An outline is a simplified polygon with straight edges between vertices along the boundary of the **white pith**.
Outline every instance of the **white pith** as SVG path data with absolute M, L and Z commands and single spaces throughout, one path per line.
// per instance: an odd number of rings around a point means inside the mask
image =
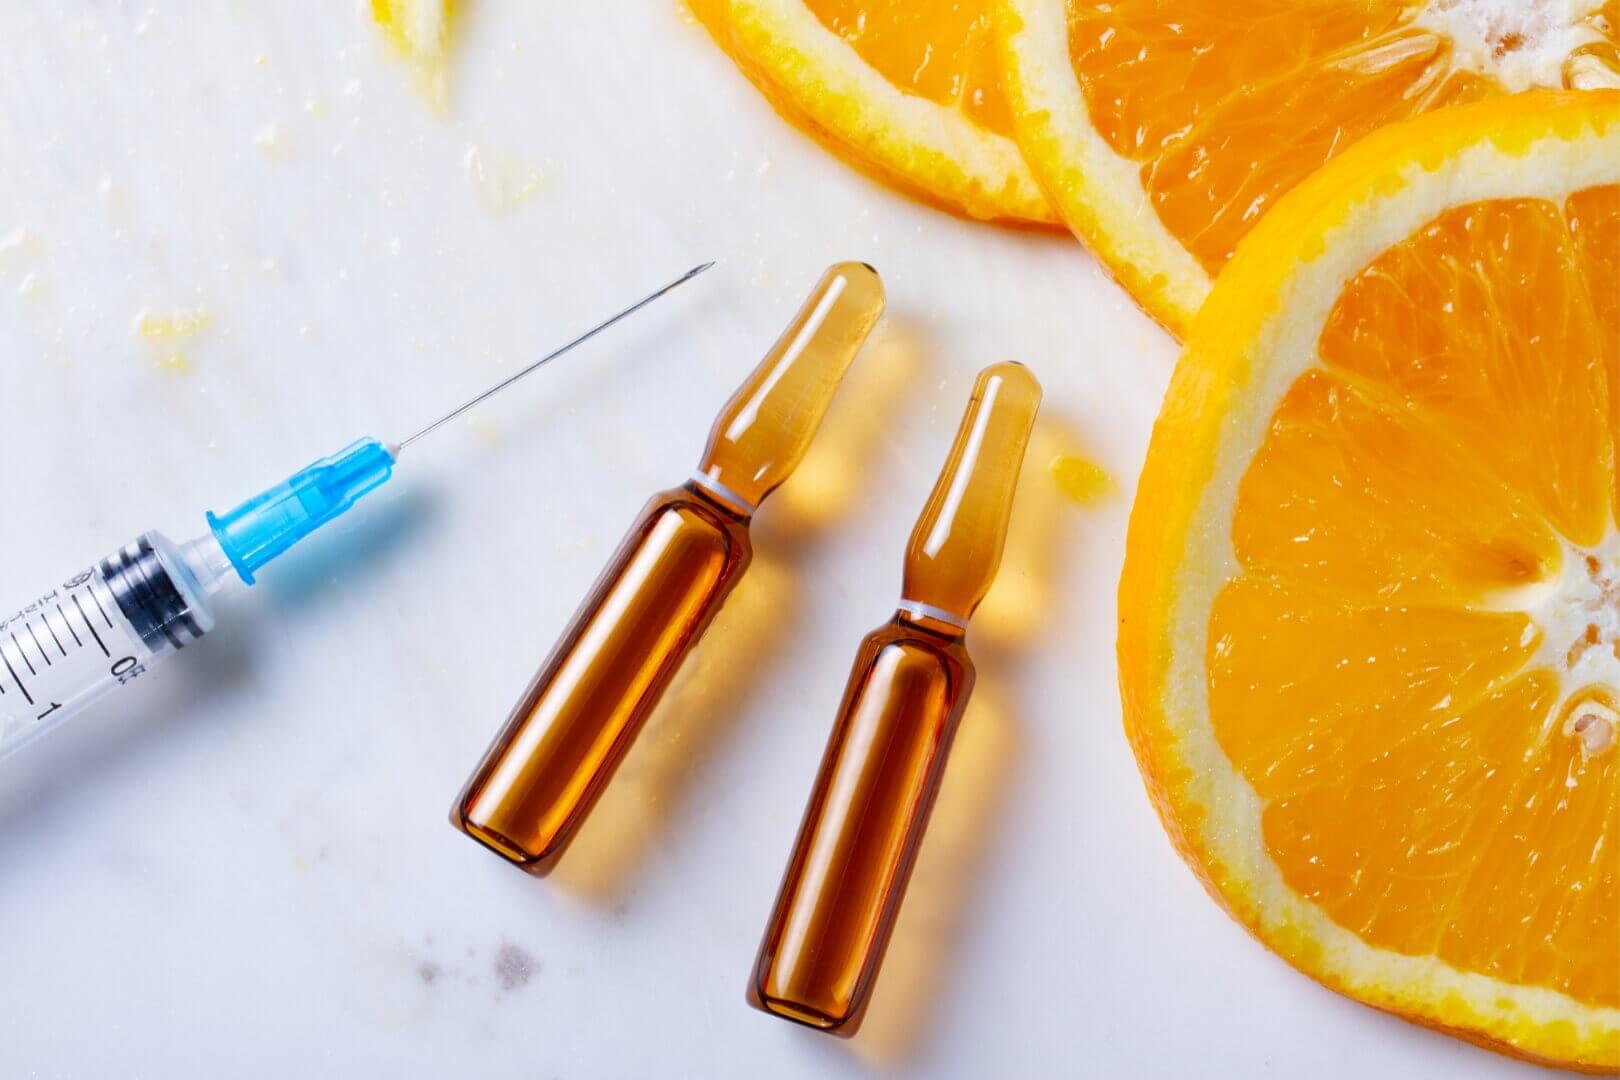
M 990 215 L 990 196 L 1000 194 L 1008 204 L 1042 206 L 1046 200 L 1013 140 L 973 124 L 962 111 L 901 90 L 863 60 L 848 42 L 823 24 L 802 0 L 729 0 L 730 21 L 751 59 L 767 67 L 803 111 L 819 123 L 828 122 L 817 111 L 829 101 L 858 110 L 865 131 L 882 134 L 889 149 L 901 144 L 919 153 L 933 149 L 954 165 L 983 197 L 985 205 L 967 207 L 968 212 Z M 890 157 L 885 162 L 901 175 L 919 175 L 921 162 Z M 880 148 L 875 142 L 858 147 L 877 157 Z
M 1573 730 L 1572 706 L 1596 694 L 1620 702 L 1620 532 L 1612 532 L 1604 542 L 1589 550 L 1567 543 L 1558 579 L 1524 589 L 1521 608 L 1543 633 L 1540 646 L 1528 664 L 1558 672 L 1563 691 L 1546 727 L 1551 730 L 1562 720 L 1566 735 L 1580 734 L 1589 747 L 1601 748 L 1602 726 L 1609 722 L 1601 714 L 1579 733 Z
M 1232 878 L 1244 883 L 1263 936 L 1301 936 L 1322 946 L 1320 969 L 1333 972 L 1349 991 L 1372 1001 L 1460 1002 L 1479 1023 L 1500 1030 L 1532 1025 L 1546 1032 L 1568 1023 L 1585 1044 L 1620 1032 L 1620 1009 L 1592 1006 L 1550 989 L 1510 984 L 1456 968 L 1432 956 L 1406 956 L 1373 947 L 1291 889 L 1265 847 L 1261 822 L 1264 803 L 1219 747 L 1210 718 L 1207 667 L 1209 619 L 1217 593 L 1240 569 L 1231 540 L 1237 487 L 1285 394 L 1299 376 L 1319 364 L 1316 348 L 1324 324 L 1346 281 L 1380 254 L 1450 207 L 1479 200 L 1516 197 L 1545 198 L 1560 202 L 1571 191 L 1620 180 L 1620 129 L 1565 141 L 1547 137 L 1530 149 L 1506 150 L 1486 141 L 1453 155 L 1433 173 L 1411 165 L 1393 192 L 1364 199 L 1325 237 L 1320 255 L 1296 265 L 1264 326 L 1250 342 L 1246 356 L 1253 366 L 1222 419 L 1210 474 L 1181 536 L 1187 547 L 1167 557 L 1177 567 L 1168 592 L 1174 598 L 1166 642 L 1169 663 L 1164 692 L 1164 716 L 1175 732 L 1176 745 L 1165 756 L 1184 766 L 1182 798 L 1207 811 L 1197 826 L 1199 841 Z M 1550 600 L 1544 630 L 1561 627 Z
M 1572 52 L 1581 47 L 1604 39 L 1593 22 L 1600 3 L 1593 0 L 1427 0 L 1414 23 L 1450 38 L 1453 44 L 1452 66 L 1492 76 L 1514 93 L 1534 87 L 1557 88 L 1564 86 L 1564 64 Z

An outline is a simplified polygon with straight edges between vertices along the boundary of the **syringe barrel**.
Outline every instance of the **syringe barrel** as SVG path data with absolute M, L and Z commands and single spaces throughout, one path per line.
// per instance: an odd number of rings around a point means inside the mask
M 178 546 L 160 533 L 148 532 L 0 620 L 0 758 L 6 757 L 113 690 L 134 682 L 157 662 L 205 634 L 214 625 L 212 606 Z

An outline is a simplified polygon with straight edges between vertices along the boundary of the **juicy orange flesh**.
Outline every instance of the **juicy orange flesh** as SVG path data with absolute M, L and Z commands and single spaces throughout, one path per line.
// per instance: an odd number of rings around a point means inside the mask
M 1620 350 L 1620 187 L 1585 190 L 1560 204 L 1536 200 L 1490 201 L 1453 209 L 1388 250 L 1347 284 L 1319 338 L 1320 366 L 1297 378 L 1239 486 L 1232 536 L 1241 570 L 1220 592 L 1211 615 L 1208 673 L 1212 724 L 1222 749 L 1263 801 L 1263 841 L 1288 885 L 1369 944 L 1521 984 L 1552 988 L 1589 1004 L 1620 1007 L 1620 751 L 1587 754 L 1558 724 L 1570 687 L 1539 653 L 1545 630 L 1512 603 L 1513 590 L 1558 579 L 1567 551 L 1600 544 L 1619 518 L 1614 444 L 1620 425 Z
M 1599 325 L 1607 330 L 1599 336 L 1600 353 L 1611 389 L 1609 423 L 1611 432 L 1620 432 L 1620 335 L 1612 329 L 1620 324 L 1620 260 L 1614 256 L 1620 249 L 1620 185 L 1590 189 L 1572 196 L 1566 205 L 1571 233 L 1580 256 L 1580 262 L 1588 276 L 1588 289 Z M 1616 521 L 1620 521 L 1620 467 L 1616 467 L 1613 494 Z M 1620 0 L 1611 3 L 1613 24 L 1620 27 Z
M 998 134 L 1010 134 L 1010 113 L 999 88 L 989 0 L 804 0 L 821 23 L 845 39 L 858 55 L 896 87 L 939 104 L 958 107 L 974 122 Z
M 1304 5 L 1294 0 L 1256 0 L 1241 5 L 1222 0 L 1072 0 L 1069 5 L 1070 57 L 1094 126 L 1114 151 L 1140 165 L 1143 184 L 1163 225 L 1213 276 L 1226 263 L 1237 243 L 1279 197 L 1352 142 L 1380 126 L 1443 106 L 1503 92 L 1494 79 L 1455 67 L 1451 40 L 1411 24 L 1422 5 L 1401 0 L 1328 0 Z
M 1588 268 L 1581 264 L 1561 206 L 1543 200 L 1480 203 L 1451 211 L 1381 257 L 1352 284 L 1331 315 L 1319 346 L 1325 363 L 1359 379 L 1398 403 L 1423 411 L 1438 435 L 1462 446 L 1494 475 L 1525 496 L 1569 541 L 1595 547 L 1609 530 L 1612 455 L 1603 353 L 1616 334 L 1615 324 L 1599 325 Z M 1612 251 L 1592 253 L 1598 265 L 1620 257 Z

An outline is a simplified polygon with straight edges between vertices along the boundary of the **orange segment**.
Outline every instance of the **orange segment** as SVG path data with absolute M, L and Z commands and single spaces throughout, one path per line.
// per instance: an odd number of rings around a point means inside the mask
M 1620 251 L 1620 184 L 1589 188 L 1570 196 L 1565 208 L 1570 230 L 1575 242 L 1579 274 L 1585 283 L 1597 326 L 1597 337 L 1607 376 L 1609 391 L 1609 431 L 1620 434 L 1620 262 L 1614 255 Z M 1620 523 L 1620 448 L 1616 449 L 1613 493 L 1616 521 Z M 1620 0 L 1615 0 L 1613 18 L 1620 25 Z
M 1424 415 L 1437 429 L 1514 490 L 1525 494 L 1569 540 L 1595 546 L 1610 528 L 1613 450 L 1603 358 L 1606 347 L 1560 206 L 1542 199 L 1476 203 L 1449 211 L 1412 238 L 1392 248 L 1348 284 L 1319 342 L 1323 360 L 1372 384 L 1378 392 Z
M 1482 802 L 1473 832 L 1463 843 L 1477 853 L 1474 870 L 1459 890 L 1449 912 L 1451 923 L 1440 943 L 1439 954 L 1460 967 L 1517 983 L 1550 987 L 1583 1002 L 1620 1008 L 1620 812 L 1620 756 L 1612 753 L 1588 757 L 1577 742 L 1554 728 L 1531 742 L 1522 755 L 1496 759 L 1520 777 L 1516 788 L 1498 787 L 1494 802 Z M 1501 716 L 1499 727 L 1522 734 L 1522 718 L 1541 716 L 1550 699 L 1545 692 Z M 1543 672 L 1537 681 L 1544 691 L 1556 684 Z
M 1290 885 L 1329 911 L 1337 923 L 1409 955 L 1435 951 L 1449 934 L 1469 879 L 1479 865 L 1480 845 L 1460 842 L 1473 832 L 1502 823 L 1485 815 L 1508 801 L 1521 784 L 1521 773 L 1501 767 L 1524 753 L 1535 733 L 1512 723 L 1516 717 L 1548 705 L 1555 689 L 1546 678 L 1521 678 L 1464 708 L 1437 710 L 1416 725 L 1411 736 L 1395 748 L 1363 746 L 1334 765 L 1335 782 L 1279 793 L 1263 815 L 1268 848 L 1291 853 L 1282 866 Z M 1453 794 L 1449 800 L 1432 799 L 1437 790 Z M 1369 828 L 1373 821 L 1387 822 L 1386 828 Z
M 1378 758 L 1420 728 L 1474 702 L 1518 670 L 1534 652 L 1538 638 L 1528 618 L 1518 613 L 1479 613 L 1431 608 L 1353 607 L 1315 595 L 1305 588 L 1239 577 L 1219 593 L 1210 618 L 1209 686 L 1211 719 L 1221 748 L 1263 799 L 1279 798 L 1317 784 L 1335 785 L 1344 778 L 1344 762 Z M 1286 867 L 1299 852 L 1272 849 Z
M 1435 441 L 1432 430 L 1408 415 L 1375 406 L 1342 379 L 1321 371 L 1302 375 L 1286 397 L 1240 486 L 1233 533 L 1238 560 L 1252 573 L 1311 583 L 1314 587 L 1356 599 L 1459 603 L 1550 576 L 1562 558 L 1559 542 L 1540 516 L 1484 473 L 1461 449 Z
M 1465 96 L 1474 86 L 1451 79 L 1444 63 L 1447 47 L 1443 39 L 1429 33 L 1400 30 L 1274 80 L 1246 87 L 1210 109 L 1178 140 L 1143 167 L 1143 182 L 1161 221 L 1214 276 L 1230 258 L 1240 240 L 1277 198 L 1326 162 L 1340 148 L 1385 125 L 1415 115 L 1441 101 Z
M 1408 30 L 1381 31 L 1397 23 L 1403 4 L 1328 4 L 1326 12 L 1306 14 L 1296 4 L 1278 5 L 1246 41 L 1247 20 L 1217 1 L 1202 9 L 1200 4 L 1159 4 L 1150 16 L 1139 5 L 1076 5 L 1073 9 L 1076 74 L 1093 108 L 1136 112 L 1137 125 L 1103 129 L 1115 152 L 1141 162 L 1141 180 L 1161 221 L 1213 275 L 1228 261 L 1238 241 L 1275 199 L 1325 162 L 1338 149 L 1376 128 L 1423 110 L 1439 95 L 1448 75 L 1446 41 L 1435 34 Z M 1109 54 L 1128 49 L 1135 37 L 1138 59 L 1126 64 L 1126 85 L 1121 86 Z M 1146 45 L 1153 38 L 1175 35 L 1177 44 L 1163 53 Z M 1139 102 L 1134 93 L 1143 81 L 1155 87 Z
M 1268 0 L 1238 10 L 1223 0 L 1128 0 L 1070 4 L 1071 61 L 1099 131 L 1119 155 L 1142 163 L 1142 181 L 1165 225 L 1214 275 L 1269 204 L 1355 140 L 1378 127 L 1444 105 L 1503 91 L 1492 76 L 1458 68 L 1451 38 L 1414 24 L 1427 6 L 1399 0 L 1313 4 Z
M 1620 28 L 1613 0 L 1578 0 L 1553 5 L 1530 0 L 1247 0 L 995 0 L 1005 88 L 1014 103 L 1014 133 L 1069 226 L 1097 250 L 1142 305 L 1176 331 L 1184 331 L 1200 298 L 1245 237 L 1276 200 L 1360 138 L 1384 126 L 1434 110 L 1529 88 L 1620 86 Z M 1066 31 L 1066 46 L 1060 53 L 1045 39 Z M 1151 218 L 1134 210 L 1145 198 Z
M 1085 95 L 1094 127 L 1117 153 L 1136 161 L 1151 160 L 1209 114 L 1251 87 L 1272 84 L 1310 68 L 1316 59 L 1356 44 L 1397 25 L 1404 5 L 1398 2 L 1321 4 L 1312 18 L 1305 18 L 1298 3 L 1282 0 L 1244 5 L 1163 1 L 1159 3 L 1078 3 L 1069 5 L 1069 49 L 1075 75 Z
M 943 105 L 959 108 L 975 123 L 998 134 L 1009 135 L 1012 123 L 999 87 L 990 13 L 982 3 L 899 0 L 804 0 L 819 20 L 849 43 L 858 54 L 895 86 Z
M 1416 721 L 1412 734 L 1393 747 L 1357 746 L 1327 772 L 1335 780 L 1274 797 L 1264 815 L 1266 841 L 1291 885 L 1366 940 L 1408 955 L 1432 954 L 1459 968 L 1519 983 L 1548 986 L 1594 1005 L 1620 1006 L 1620 939 L 1613 914 L 1620 902 L 1620 879 L 1612 853 L 1620 830 L 1613 757 L 1584 761 L 1569 740 L 1544 739 L 1521 719 L 1545 713 L 1558 699 L 1557 679 L 1544 671 L 1524 676 L 1469 708 L 1436 711 Z

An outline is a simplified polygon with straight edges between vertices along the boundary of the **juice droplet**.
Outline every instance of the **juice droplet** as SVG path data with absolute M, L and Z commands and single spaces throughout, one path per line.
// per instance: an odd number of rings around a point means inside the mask
M 34 259 L 40 258 L 44 253 L 44 243 L 39 235 L 19 226 L 0 238 L 0 258 L 10 257 L 14 254 Z
M 505 438 L 505 432 L 495 421 L 475 415 L 468 416 L 466 423 L 467 428 L 475 438 L 486 445 L 497 446 L 503 443 Z
M 1080 506 L 1094 505 L 1113 490 L 1113 480 L 1102 467 L 1084 458 L 1069 454 L 1056 455 L 1049 463 L 1048 470 L 1059 489 L 1068 499 Z
M 255 148 L 266 157 L 275 157 L 284 155 L 288 148 L 288 140 L 286 134 L 279 125 L 273 122 L 268 122 L 261 126 L 255 134 L 253 140 Z
M 464 172 L 474 188 L 481 206 L 490 213 L 497 214 L 509 211 L 530 198 L 540 189 L 543 179 L 541 172 L 509 154 L 490 150 L 475 143 L 468 143 L 463 158 Z
M 192 367 L 189 357 L 181 347 L 182 342 L 202 332 L 210 323 L 211 317 L 206 307 L 200 306 L 166 312 L 156 312 L 145 308 L 137 314 L 132 325 L 132 333 L 145 341 L 155 365 L 164 370 L 177 374 L 187 374 Z
M 151 340 L 172 340 L 196 334 L 208 326 L 210 319 L 208 309 L 200 306 L 195 308 L 179 309 L 165 313 L 155 312 L 149 309 L 142 309 L 135 317 L 132 330 L 136 336 Z

